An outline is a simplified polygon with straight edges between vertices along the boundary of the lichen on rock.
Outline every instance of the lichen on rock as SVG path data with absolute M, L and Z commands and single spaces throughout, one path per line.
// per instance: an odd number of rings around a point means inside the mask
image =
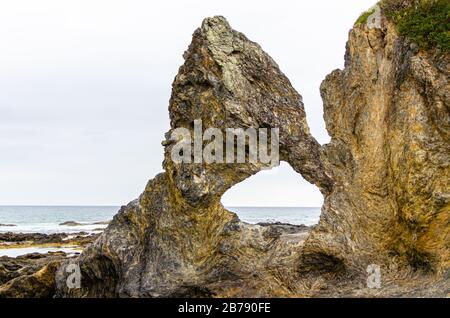
M 308 255 L 327 255 L 348 267 L 360 267 L 361 272 L 370 263 L 393 265 L 444 274 L 449 268 L 450 218 L 449 191 L 450 187 L 449 90 L 448 55 L 438 56 L 432 52 L 420 51 L 405 38 L 398 36 L 396 26 L 384 17 L 381 27 L 372 29 L 363 24 L 351 29 L 346 55 L 346 66 L 344 70 L 336 70 L 327 77 L 321 86 L 326 126 L 332 140 L 324 149 L 327 169 L 330 173 L 335 184 L 333 192 L 326 197 L 320 222 L 308 240 L 302 256 L 308 265 Z M 322 261 L 313 257 L 313 266 Z

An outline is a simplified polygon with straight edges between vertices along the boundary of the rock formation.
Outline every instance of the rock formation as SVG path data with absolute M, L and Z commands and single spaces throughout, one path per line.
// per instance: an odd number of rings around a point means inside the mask
M 156 296 L 265 295 L 287 295 L 289 291 L 285 283 L 290 279 L 289 275 L 276 279 L 272 277 L 284 258 L 289 258 L 293 275 L 296 253 L 303 240 L 280 239 L 281 234 L 271 228 L 241 223 L 235 214 L 224 209 L 219 200 L 226 190 L 268 166 L 260 163 L 226 164 L 176 163 L 170 158 L 175 141 L 170 138 L 172 130 L 183 127 L 193 131 L 194 120 L 201 119 L 204 131 L 210 127 L 246 128 L 251 127 L 279 127 L 280 158 L 288 162 L 309 181 L 315 183 L 325 194 L 331 190 L 332 182 L 326 174 L 320 158 L 320 145 L 309 133 L 301 97 L 294 89 L 275 63 L 257 44 L 250 41 L 242 34 L 232 30 L 223 17 L 205 19 L 202 25 L 194 34 L 192 43 L 184 56 L 185 62 L 175 79 L 169 109 L 172 129 L 163 143 L 165 147 L 164 172 L 150 181 L 141 197 L 122 209 L 98 240 L 83 252 L 80 261 L 83 278 L 83 289 L 68 293 L 75 296 Z M 64 293 L 64 278 L 60 287 Z M 280 253 L 279 259 L 273 256 Z
M 357 26 L 350 32 L 345 59 L 345 69 L 332 72 L 321 85 L 326 127 L 332 139 L 324 148 L 327 172 L 332 176 L 335 186 L 331 194 L 326 196 L 321 221 L 308 240 L 302 258 L 313 265 L 323 263 L 322 255 L 345 267 L 359 266 L 364 267 L 372 263 L 381 264 L 394 263 L 399 266 L 410 266 L 414 269 L 442 273 L 449 269 L 450 261 L 450 207 L 449 203 L 450 177 L 450 112 L 448 55 L 437 55 L 419 48 L 398 36 L 394 25 L 382 17 L 380 28 L 369 28 L 365 25 Z
M 184 55 L 185 62 L 175 79 L 169 107 L 171 128 L 163 144 L 165 148 L 164 172 L 151 180 L 140 197 L 122 208 L 104 232 L 76 261 L 82 270 L 81 288 L 68 290 L 66 283 L 68 262 L 59 268 L 57 275 L 57 297 L 162 297 L 184 296 L 197 297 L 222 296 L 307 296 L 331 294 L 338 291 L 329 286 L 340 286 L 347 294 L 360 295 L 367 265 L 378 264 L 389 279 L 395 279 L 399 273 L 412 273 L 417 280 L 433 281 L 439 289 L 424 290 L 424 295 L 448 292 L 449 246 L 449 105 L 448 56 L 434 56 L 429 52 L 419 51 L 396 33 L 395 26 L 383 18 L 380 27 L 370 29 L 364 24 L 356 26 L 350 33 L 344 70 L 335 70 L 321 86 L 327 129 L 333 140 L 322 148 L 310 134 L 301 98 L 275 63 L 258 45 L 232 29 L 223 17 L 207 18 L 193 36 L 192 44 Z M 279 128 L 280 158 L 288 163 L 308 181 L 318 186 L 325 198 L 320 221 L 307 238 L 304 232 L 288 232 L 276 227 L 245 224 L 221 205 L 220 198 L 227 189 L 268 166 L 263 164 L 177 163 L 170 156 L 175 143 L 170 137 L 175 128 L 185 128 L 193 132 L 195 119 L 201 119 L 204 127 Z M 389 292 L 396 295 L 410 294 L 412 284 L 402 289 L 398 285 Z

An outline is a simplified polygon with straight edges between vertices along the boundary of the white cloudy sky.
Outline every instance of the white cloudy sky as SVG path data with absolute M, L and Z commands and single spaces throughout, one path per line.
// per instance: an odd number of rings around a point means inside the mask
M 304 98 L 308 121 L 314 136 L 323 144 L 329 140 L 323 124 L 319 86 L 324 77 L 335 68 L 342 68 L 344 51 L 348 31 L 361 12 L 373 5 L 375 0 L 318 0 L 312 1 L 276 0 L 267 1 L 201 0 L 180 1 L 44 0 L 0 1 L 0 204 L 41 205 L 118 205 L 126 203 L 139 195 L 149 178 L 161 171 L 162 149 L 160 143 L 168 127 L 168 103 L 172 81 L 183 61 L 182 54 L 190 42 L 192 33 L 206 16 L 224 15 L 232 26 L 260 44 L 277 62 Z M 319 191 L 293 172 L 287 164 L 273 171 L 261 173 L 236 186 L 224 195 L 223 201 L 226 205 L 291 206 L 320 206 L 322 201 Z

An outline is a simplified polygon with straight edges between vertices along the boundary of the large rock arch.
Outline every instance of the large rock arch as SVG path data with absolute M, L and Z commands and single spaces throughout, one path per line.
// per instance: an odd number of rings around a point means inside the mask
M 292 87 L 289 81 L 279 69 L 276 63 L 255 43 L 250 41 L 242 34 L 233 30 L 223 17 L 206 18 L 201 27 L 194 33 L 192 43 L 184 55 L 185 61 L 174 81 L 169 108 L 171 127 L 163 143 L 165 147 L 164 172 L 151 181 L 139 199 L 122 208 L 109 227 L 95 243 L 84 251 L 79 259 L 83 276 L 83 288 L 71 295 L 98 296 L 161 296 L 218 293 L 234 293 L 223 286 L 211 287 L 219 281 L 228 281 L 230 286 L 248 280 L 247 284 L 257 284 L 253 275 L 261 275 L 261 281 L 273 280 L 266 291 L 261 293 L 266 295 L 288 293 L 288 289 L 276 280 L 264 278 L 264 261 L 269 262 L 268 255 L 277 251 L 267 252 L 274 239 L 269 234 L 269 229 L 241 224 L 235 214 L 225 210 L 220 203 L 221 196 L 229 188 L 266 167 L 264 164 L 195 164 L 175 163 L 170 156 L 174 141 L 170 138 L 172 130 L 182 127 L 193 130 L 194 120 L 202 120 L 203 129 L 214 127 L 246 128 L 251 127 L 279 128 L 280 159 L 286 161 L 307 180 L 317 185 L 324 194 L 332 190 L 332 182 L 325 172 L 322 162 L 320 145 L 309 133 L 301 97 Z M 295 253 L 299 251 L 285 246 L 283 254 Z M 60 286 L 62 293 L 65 289 L 62 278 Z M 247 292 L 254 293 L 254 287 Z
M 232 29 L 223 17 L 207 18 L 193 36 L 192 43 L 184 55 L 185 61 L 174 81 L 169 110 L 172 127 L 163 143 L 165 148 L 164 172 L 150 181 L 140 198 L 123 207 L 105 231 L 76 261 L 81 266 L 82 284 L 80 289 L 67 290 L 65 264 L 57 272 L 57 296 L 134 297 L 196 296 L 286 296 L 305 295 L 312 287 L 305 277 L 320 277 L 325 273 L 346 277 L 360 275 L 371 262 L 390 267 L 392 258 L 400 266 L 419 266 L 441 274 L 448 269 L 448 175 L 448 143 L 448 76 L 431 63 L 427 54 L 417 54 L 397 35 L 393 26 L 384 20 L 381 28 L 355 27 L 350 34 L 345 70 L 332 72 L 322 86 L 327 127 L 333 141 L 322 148 L 310 134 L 301 98 L 275 63 L 258 45 Z M 265 168 L 262 164 L 176 164 L 169 154 L 174 145 L 169 136 L 173 129 L 183 127 L 191 130 L 195 119 L 202 119 L 204 127 L 280 127 L 280 156 L 307 180 L 317 185 L 325 197 L 321 220 L 307 240 L 288 240 L 272 229 L 241 223 L 236 215 L 223 208 L 219 200 L 226 189 Z M 418 164 L 411 154 L 419 139 L 408 131 L 408 125 L 416 123 L 421 127 L 421 147 L 433 155 L 434 161 L 421 161 L 423 169 L 411 170 L 408 165 Z M 414 199 L 415 187 L 408 180 L 416 178 L 423 183 L 432 182 L 426 193 Z M 408 96 L 414 96 L 413 107 L 407 105 Z

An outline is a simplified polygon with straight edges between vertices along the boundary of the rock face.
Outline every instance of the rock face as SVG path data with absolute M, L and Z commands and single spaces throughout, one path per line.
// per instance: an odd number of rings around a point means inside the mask
M 55 246 L 84 246 L 92 242 L 97 238 L 98 234 L 90 234 L 86 232 L 69 233 L 55 233 L 51 234 L 37 233 L 24 233 L 6 232 L 4 233 L 0 233 L 0 248 L 13 247 L 29 247 L 36 246 L 34 247 Z
M 382 18 L 380 27 L 371 29 L 364 25 L 356 27 L 350 32 L 345 59 L 346 65 L 344 70 L 336 70 L 328 76 L 321 86 L 327 130 L 332 138 L 331 143 L 324 146 L 327 171 L 332 176 L 335 186 L 331 194 L 326 197 L 320 222 L 308 240 L 303 257 L 304 261 L 314 266 L 328 258 L 333 260 L 332 264 L 362 268 L 372 263 L 378 264 L 393 263 L 401 267 L 410 266 L 414 269 L 442 273 L 449 269 L 450 262 L 450 207 L 449 203 L 450 177 L 450 106 L 448 57 L 418 50 L 416 46 L 397 36 L 394 25 Z
M 231 28 L 223 17 L 207 18 L 193 36 L 192 43 L 184 56 L 185 62 L 175 79 L 169 107 L 171 128 L 163 144 L 165 148 L 164 172 L 150 181 L 140 198 L 123 207 L 100 237 L 84 250 L 77 261 L 82 273 L 81 288 L 68 290 L 66 283 L 68 263 L 60 267 L 57 274 L 57 297 L 113 297 L 304 296 L 334 293 L 329 281 L 346 285 L 346 278 L 362 276 L 368 264 L 375 263 L 394 272 L 422 270 L 421 279 L 438 281 L 442 293 L 448 286 L 448 280 L 442 280 L 449 267 L 449 108 L 447 56 L 439 60 L 426 52 L 418 52 L 396 34 L 394 27 L 384 20 L 380 28 L 369 29 L 364 24 L 351 30 L 346 57 L 346 67 L 329 75 L 321 87 L 327 127 L 333 141 L 323 147 L 310 135 L 301 98 L 275 63 L 259 46 Z M 220 198 L 227 189 L 268 166 L 263 164 L 177 163 L 170 156 L 175 143 L 170 137 L 175 128 L 186 128 L 192 133 L 196 119 L 202 119 L 202 130 L 212 127 L 279 128 L 280 158 L 288 163 L 308 181 L 318 186 L 325 198 L 321 219 L 306 240 L 308 234 L 283 227 L 246 225 L 221 205 Z M 408 292 L 395 290 L 400 295 Z

